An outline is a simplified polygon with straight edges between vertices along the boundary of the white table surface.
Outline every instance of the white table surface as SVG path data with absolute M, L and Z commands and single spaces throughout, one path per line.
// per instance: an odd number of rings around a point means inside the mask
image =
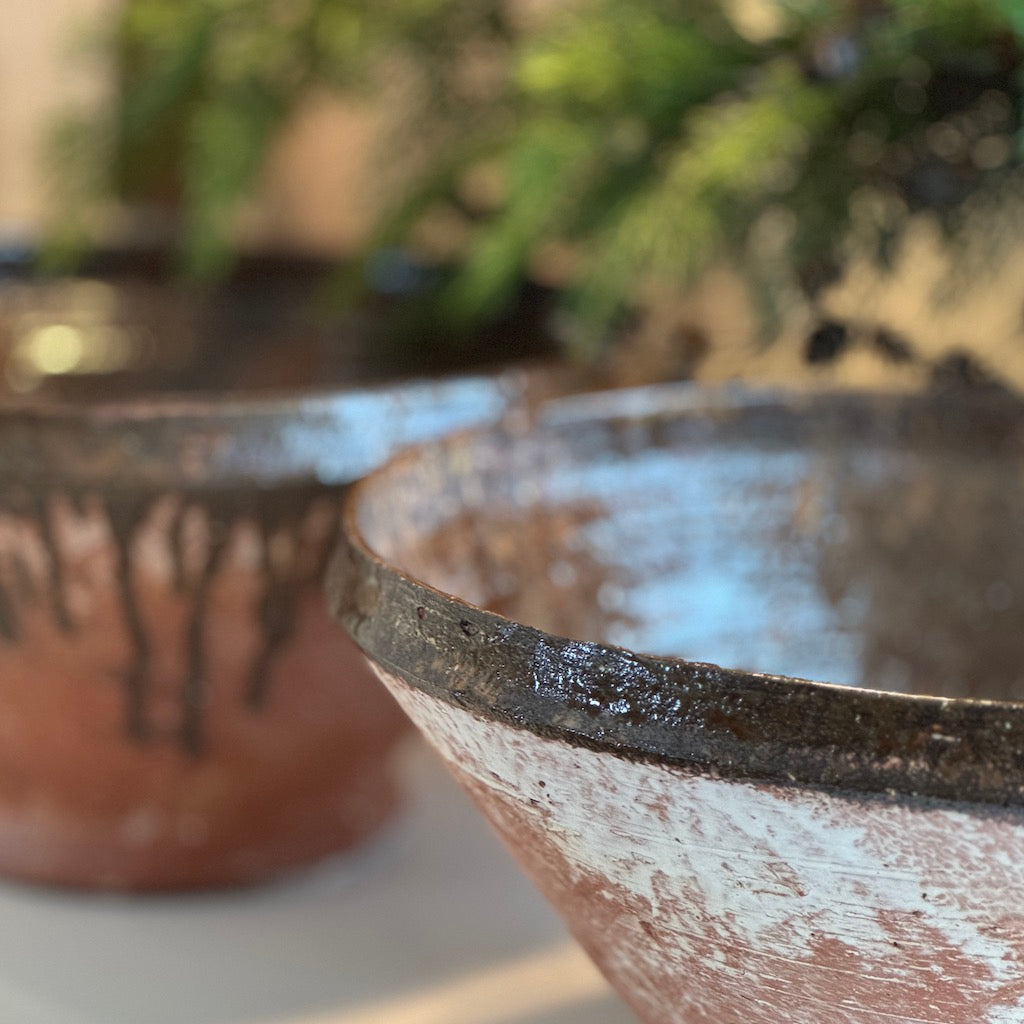
M 208 896 L 131 898 L 73 894 L 0 885 L 0 1024 L 475 1024 L 635 1024 L 635 1017 L 618 1001 L 431 754 L 413 743 L 402 760 L 410 799 L 401 819 L 364 850 L 265 888 Z

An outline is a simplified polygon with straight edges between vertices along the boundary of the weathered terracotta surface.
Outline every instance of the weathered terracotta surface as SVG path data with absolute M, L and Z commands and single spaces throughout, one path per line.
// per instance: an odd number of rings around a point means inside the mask
M 344 548 L 329 572 L 333 607 L 405 709 L 441 752 L 492 823 L 624 997 L 648 1024 L 1005 1024 L 1024 1020 L 1024 667 L 1018 643 L 1024 606 L 1024 413 L 1014 404 L 940 399 L 712 397 L 672 389 L 555 404 L 532 425 L 426 445 L 363 482 L 349 500 Z M 824 682 L 758 674 L 778 668 Z M 738 669 L 709 663 L 734 656 Z
M 1024 819 L 1020 814 L 979 815 L 964 807 L 862 798 L 770 784 L 730 781 L 583 749 L 468 714 L 410 687 L 394 674 L 379 673 L 416 723 L 431 739 L 537 885 L 565 917 L 572 930 L 642 1019 L 653 1024 L 821 1024 L 888 1024 L 893 1021 L 938 1024 L 1007 1024 L 1024 1018 Z
M 510 375 L 315 396 L 204 401 L 169 399 L 81 408 L 57 406 L 0 410 L 0 872 L 36 881 L 123 888 L 177 888 L 250 882 L 349 846 L 370 834 L 390 815 L 397 801 L 388 755 L 408 723 L 326 611 L 320 581 L 338 526 L 342 497 L 349 483 L 405 440 L 499 415 L 523 382 Z

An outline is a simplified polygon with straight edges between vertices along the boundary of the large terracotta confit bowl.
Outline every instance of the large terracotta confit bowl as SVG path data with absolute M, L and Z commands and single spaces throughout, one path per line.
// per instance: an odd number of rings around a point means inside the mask
M 618 990 L 648 1024 L 1007 1024 L 1024 1020 L 1024 413 L 1010 404 L 921 398 L 712 396 L 671 388 L 557 403 L 523 430 L 477 432 L 422 447 L 368 478 L 349 498 L 346 537 L 329 574 L 333 607 L 388 685 Z
M 198 887 L 251 882 L 350 846 L 369 835 L 390 815 L 397 801 L 390 754 L 408 722 L 372 677 L 348 638 L 328 614 L 320 585 L 347 486 L 403 443 L 497 416 L 526 386 L 528 373 L 510 373 L 329 392 L 143 399 L 69 405 L 50 401 L 0 407 L 0 873 L 41 882 L 134 889 Z

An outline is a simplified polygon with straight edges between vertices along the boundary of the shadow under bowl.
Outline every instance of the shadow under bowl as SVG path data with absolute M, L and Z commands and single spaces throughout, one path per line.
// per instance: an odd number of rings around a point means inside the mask
M 553 403 L 523 429 L 478 431 L 420 446 L 369 477 L 349 497 L 343 545 L 328 574 L 331 606 L 397 697 L 621 994 L 648 1024 L 864 1024 L 885 1021 L 993 1024 L 1024 1019 L 1024 654 L 1024 413 L 1010 401 L 841 395 L 772 397 L 665 387 Z

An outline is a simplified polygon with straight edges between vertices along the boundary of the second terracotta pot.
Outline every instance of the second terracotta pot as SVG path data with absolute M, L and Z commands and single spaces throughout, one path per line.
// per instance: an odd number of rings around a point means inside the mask
M 520 391 L 525 378 L 509 374 L 301 396 L 172 398 L 71 407 L 53 404 L 0 410 L 0 873 L 33 881 L 126 889 L 198 887 L 252 882 L 347 847 L 371 834 L 393 811 L 397 798 L 390 755 L 407 722 L 327 612 L 319 585 L 347 485 L 404 442 L 498 415 Z

